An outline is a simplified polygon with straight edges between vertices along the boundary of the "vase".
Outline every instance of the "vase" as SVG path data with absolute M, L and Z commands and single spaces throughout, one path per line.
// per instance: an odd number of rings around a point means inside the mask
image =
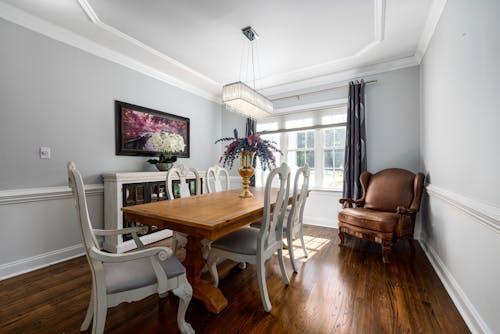
M 256 152 L 245 151 L 240 153 L 240 166 L 238 171 L 243 180 L 242 179 L 243 191 L 238 195 L 242 198 L 249 198 L 254 196 L 250 191 L 249 188 L 250 179 L 254 174 L 253 160 Z
M 158 170 L 161 171 L 167 171 L 173 167 L 173 163 L 156 163 L 155 165 Z

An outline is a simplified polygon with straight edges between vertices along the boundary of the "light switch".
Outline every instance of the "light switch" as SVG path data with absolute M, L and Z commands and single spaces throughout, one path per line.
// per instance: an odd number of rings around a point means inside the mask
M 50 159 L 51 157 L 51 148 L 49 147 L 40 147 L 40 158 L 43 159 Z

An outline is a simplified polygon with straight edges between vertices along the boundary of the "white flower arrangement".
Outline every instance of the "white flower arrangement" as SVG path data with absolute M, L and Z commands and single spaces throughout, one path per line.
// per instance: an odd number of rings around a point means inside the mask
M 166 132 L 159 133 L 153 133 L 148 141 L 151 146 L 165 153 L 174 153 L 183 152 L 186 145 L 182 136 L 178 134 L 170 134 Z

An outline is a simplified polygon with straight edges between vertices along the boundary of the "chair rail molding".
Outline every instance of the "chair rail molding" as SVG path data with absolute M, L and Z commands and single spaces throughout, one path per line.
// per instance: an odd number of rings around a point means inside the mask
M 470 216 L 474 218 L 474 220 L 484 225 L 494 231 L 500 234 L 500 208 L 456 193 L 444 189 L 430 184 L 426 186 L 426 191 L 431 198 L 437 198 L 458 209 Z
M 68 198 L 72 198 L 72 190 L 67 186 L 61 186 L 57 187 L 46 187 L 18 189 L 0 190 L 0 205 L 6 205 L 22 203 L 37 202 L 41 201 L 63 199 Z M 104 194 L 104 188 L 102 184 L 90 184 L 85 186 L 85 192 L 87 196 L 99 196 Z

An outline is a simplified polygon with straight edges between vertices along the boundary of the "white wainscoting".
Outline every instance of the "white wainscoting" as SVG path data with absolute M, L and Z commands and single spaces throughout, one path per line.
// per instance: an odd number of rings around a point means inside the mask
M 0 217 L 2 217 L 2 239 L 0 243 L 0 280 L 44 267 L 79 256 L 84 254 L 70 187 L 51 187 L 24 189 L 4 190 L 0 191 Z M 103 185 L 95 184 L 85 186 L 91 219 L 95 228 L 102 228 L 103 224 Z
M 443 284 L 472 333 L 491 333 L 500 332 L 499 308 L 500 291 L 497 287 L 500 274 L 500 261 L 497 256 L 500 252 L 500 208 L 449 191 L 429 184 L 426 188 L 428 196 L 424 198 L 421 236 L 420 241 L 423 249 Z

